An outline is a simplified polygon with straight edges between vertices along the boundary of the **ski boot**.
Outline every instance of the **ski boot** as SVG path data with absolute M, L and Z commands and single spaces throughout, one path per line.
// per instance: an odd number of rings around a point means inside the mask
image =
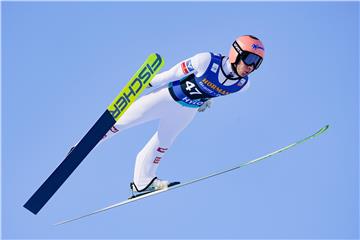
M 168 188 L 169 187 L 179 184 L 181 183 L 179 182 L 170 182 L 165 180 L 161 180 L 156 177 L 154 177 L 146 187 L 140 190 L 137 187 L 134 182 L 131 182 L 130 184 L 130 188 L 132 192 L 132 196 L 128 198 L 130 199 L 135 198 L 143 195 L 148 194 L 152 192 Z

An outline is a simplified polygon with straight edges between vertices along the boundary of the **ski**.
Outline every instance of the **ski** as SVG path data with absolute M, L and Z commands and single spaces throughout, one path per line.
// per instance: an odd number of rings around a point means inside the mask
M 74 148 L 65 158 L 55 170 L 37 190 L 24 205 L 24 207 L 34 214 L 37 214 L 55 193 L 90 152 L 110 129 L 120 118 L 129 107 L 145 89 L 152 79 L 163 66 L 164 62 L 163 58 L 158 54 L 155 53 L 150 55 L 147 59 L 113 101 L 94 125 Z
M 243 167 L 260 161 L 275 155 L 279 153 L 289 149 L 304 142 L 313 138 L 325 132 L 329 127 L 329 125 L 322 128 L 315 133 L 303 139 L 265 155 L 252 160 L 247 162 L 241 163 L 241 164 L 221 171 L 210 174 L 206 176 L 191 180 L 187 182 L 169 187 L 168 188 L 152 192 L 141 195 L 106 207 L 78 217 L 56 223 L 55 225 L 60 225 L 78 220 L 87 217 L 121 206 L 149 197 L 168 191 L 189 185 L 197 182 L 230 172 Z

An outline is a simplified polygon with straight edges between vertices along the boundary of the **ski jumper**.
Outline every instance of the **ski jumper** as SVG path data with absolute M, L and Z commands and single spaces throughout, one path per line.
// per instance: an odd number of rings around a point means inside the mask
M 152 137 L 137 155 L 135 165 L 133 181 L 139 189 L 144 188 L 156 175 L 156 171 L 160 162 L 173 143 L 180 132 L 188 126 L 198 112 L 197 109 L 209 99 L 234 93 L 249 88 L 248 77 L 242 78 L 236 75 L 232 70 L 228 57 L 213 54 L 209 52 L 205 52 L 196 55 L 177 64 L 169 70 L 156 75 L 150 84 L 157 89 L 141 97 L 135 101 L 114 126 L 110 129 L 101 142 L 124 130 L 152 120 L 159 120 L 158 129 Z

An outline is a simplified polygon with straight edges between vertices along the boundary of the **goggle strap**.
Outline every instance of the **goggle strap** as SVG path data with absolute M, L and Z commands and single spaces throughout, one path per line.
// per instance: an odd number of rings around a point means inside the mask
M 232 45 L 238 54 L 241 55 L 243 51 L 237 42 L 238 41 L 234 41 Z

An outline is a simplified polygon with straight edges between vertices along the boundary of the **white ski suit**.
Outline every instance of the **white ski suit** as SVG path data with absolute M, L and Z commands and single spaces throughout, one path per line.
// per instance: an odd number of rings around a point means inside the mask
M 133 180 L 139 190 L 143 188 L 156 176 L 156 171 L 160 162 L 179 134 L 194 118 L 198 112 L 198 108 L 211 98 L 225 95 L 243 90 L 249 86 L 247 77 L 242 78 L 237 76 L 232 70 L 231 66 L 227 57 L 208 52 L 200 53 L 175 65 L 170 70 L 157 74 L 151 82 L 151 86 L 157 89 L 137 99 L 118 121 L 108 132 L 104 137 L 103 141 L 124 130 L 143 123 L 154 120 L 159 120 L 159 125 L 157 131 L 138 154 L 136 160 Z

